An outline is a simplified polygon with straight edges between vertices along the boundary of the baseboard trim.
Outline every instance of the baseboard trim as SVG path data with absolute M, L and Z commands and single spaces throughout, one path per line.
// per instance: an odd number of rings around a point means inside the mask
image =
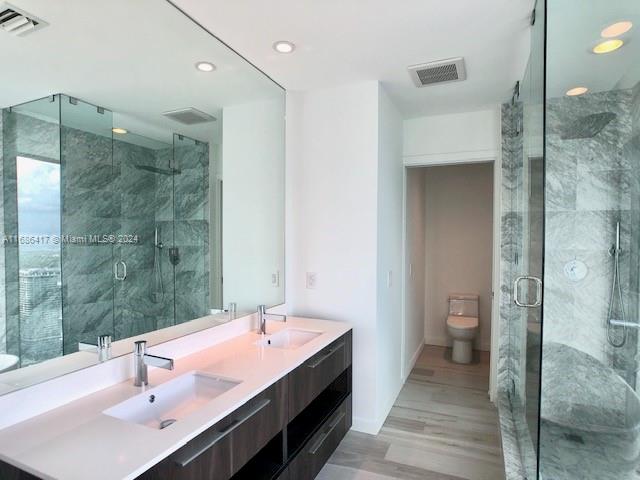
M 444 347 L 452 347 L 452 341 L 447 338 L 432 338 L 426 339 L 425 337 L 425 345 L 437 346 Z M 491 351 L 491 344 L 474 344 L 474 350 L 487 351 L 487 352 Z
M 354 416 L 352 420 L 352 425 L 351 429 L 359 432 L 368 434 L 373 435 L 377 435 L 381 429 L 383 424 L 386 417 L 382 421 L 363 418 Z
M 409 365 L 406 366 L 403 377 L 403 383 L 405 383 L 416 364 L 418 359 L 423 351 L 425 346 L 424 342 L 419 345 L 417 349 L 412 356 L 409 362 Z

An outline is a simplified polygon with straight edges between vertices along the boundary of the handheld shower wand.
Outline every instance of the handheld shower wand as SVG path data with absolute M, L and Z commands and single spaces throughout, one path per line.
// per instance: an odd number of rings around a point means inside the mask
M 620 245 L 620 223 L 619 220 L 616 224 L 615 244 L 610 248 L 609 253 L 614 259 L 614 267 L 610 300 L 607 318 L 607 340 L 613 347 L 618 348 L 622 347 L 626 343 L 627 337 L 627 323 L 623 300 L 622 290 L 620 278 L 620 254 L 621 250 Z M 619 303 L 620 319 L 613 319 L 614 305 L 616 298 L 616 293 Z M 617 338 L 614 331 L 615 326 L 622 328 L 622 334 L 621 338 Z
M 161 259 L 159 253 L 163 248 L 163 244 L 161 240 L 160 230 L 158 226 L 156 226 L 154 234 L 154 255 L 153 278 L 153 288 L 151 294 L 152 299 L 156 304 L 164 300 L 164 288 L 161 265 Z

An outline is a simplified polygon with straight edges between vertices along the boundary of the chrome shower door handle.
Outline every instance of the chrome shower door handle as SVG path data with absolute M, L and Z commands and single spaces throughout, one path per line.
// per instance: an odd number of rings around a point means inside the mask
M 115 262 L 114 265 L 114 276 L 115 280 L 122 281 L 126 280 L 127 274 L 127 267 L 125 262 L 121 260 L 122 261 Z M 122 269 L 119 268 L 119 266 L 122 266 Z
M 515 279 L 513 289 L 514 303 L 518 306 L 528 308 L 534 308 L 540 306 L 542 303 L 542 290 L 543 284 L 541 279 L 537 277 L 533 276 L 520 276 Z M 536 286 L 536 295 L 534 303 L 524 303 L 520 301 L 519 296 L 519 285 L 521 281 L 533 281 Z

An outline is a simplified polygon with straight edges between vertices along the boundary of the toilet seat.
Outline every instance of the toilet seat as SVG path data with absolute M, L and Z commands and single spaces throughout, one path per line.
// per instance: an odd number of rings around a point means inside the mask
M 447 319 L 447 325 L 453 328 L 460 329 L 472 329 L 478 327 L 478 317 L 470 317 L 466 316 L 450 315 Z

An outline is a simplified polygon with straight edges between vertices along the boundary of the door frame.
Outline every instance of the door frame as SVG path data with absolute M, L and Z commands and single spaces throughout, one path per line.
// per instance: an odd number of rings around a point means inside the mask
M 406 184 L 407 168 L 413 168 L 482 163 L 493 163 L 493 224 L 492 247 L 492 294 L 490 360 L 489 389 L 488 394 L 491 401 L 496 404 L 497 396 L 497 378 L 500 337 L 500 316 L 501 276 L 500 267 L 501 237 L 502 160 L 500 147 L 494 151 L 466 152 L 456 155 L 447 155 L 446 159 L 421 158 L 408 162 L 404 161 L 403 210 L 403 237 L 402 242 L 403 271 L 402 298 L 401 375 L 403 382 L 406 380 L 417 358 L 412 358 L 410 363 L 405 370 L 406 351 L 405 336 L 407 320 L 406 313 L 406 268 L 407 238 L 406 234 L 407 216 L 406 202 L 407 192 Z M 499 145 L 501 145 L 501 132 L 499 132 Z

